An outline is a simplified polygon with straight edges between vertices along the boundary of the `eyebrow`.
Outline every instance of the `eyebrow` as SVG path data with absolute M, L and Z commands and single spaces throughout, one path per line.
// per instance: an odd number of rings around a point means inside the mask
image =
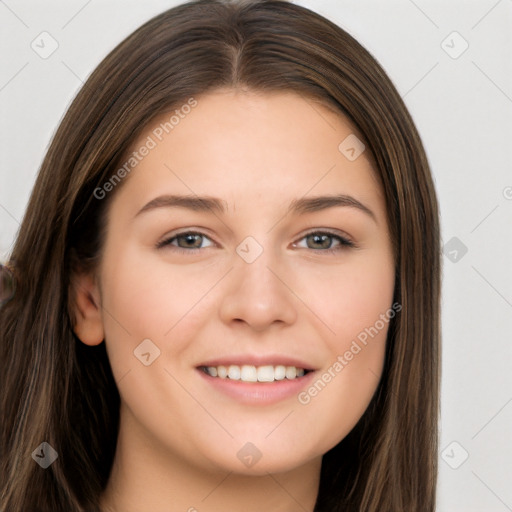
M 298 199 L 292 201 L 288 209 L 288 213 L 302 214 L 320 211 L 326 209 L 334 207 L 350 207 L 358 209 L 368 215 L 377 223 L 377 219 L 373 211 L 355 198 L 349 195 L 341 194 L 322 196 L 310 197 L 306 197 Z
M 144 212 L 164 207 L 169 208 L 184 208 L 196 211 L 214 211 L 221 213 L 225 212 L 224 202 L 219 199 L 210 196 L 184 195 L 163 195 L 153 199 L 140 209 L 136 215 L 137 216 Z
M 160 208 L 184 208 L 200 212 L 212 212 L 225 213 L 227 209 L 227 203 L 217 198 L 209 196 L 185 195 L 162 195 L 150 201 L 137 212 L 136 217 L 144 212 Z M 333 195 L 309 197 L 305 197 L 293 200 L 288 207 L 287 213 L 302 214 L 317 212 L 334 207 L 349 207 L 357 209 L 369 216 L 377 223 L 377 219 L 373 211 L 355 198 L 349 195 L 341 194 Z

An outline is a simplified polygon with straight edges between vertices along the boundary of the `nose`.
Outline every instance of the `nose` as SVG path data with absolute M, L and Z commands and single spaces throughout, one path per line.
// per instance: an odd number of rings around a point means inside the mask
M 256 331 L 263 331 L 274 325 L 291 325 L 296 321 L 297 317 L 296 305 L 293 294 L 274 261 L 264 256 L 265 252 L 256 261 L 248 263 L 239 258 L 235 263 L 235 268 L 229 274 L 229 285 L 222 298 L 219 311 L 221 319 L 225 324 L 244 324 Z

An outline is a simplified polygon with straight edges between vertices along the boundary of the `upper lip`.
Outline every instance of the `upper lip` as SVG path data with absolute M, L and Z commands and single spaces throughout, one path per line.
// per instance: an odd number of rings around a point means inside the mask
M 224 357 L 220 357 L 208 360 L 198 365 L 198 367 L 206 367 L 227 366 L 234 365 L 238 366 L 251 365 L 257 367 L 270 365 L 275 366 L 279 365 L 288 366 L 292 366 L 308 370 L 315 370 L 310 364 L 297 358 L 287 356 L 280 354 L 274 355 L 232 355 Z

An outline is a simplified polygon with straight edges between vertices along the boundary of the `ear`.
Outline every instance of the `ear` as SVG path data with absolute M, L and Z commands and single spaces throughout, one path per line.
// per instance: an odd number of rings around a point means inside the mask
M 101 299 L 98 286 L 93 276 L 88 274 L 79 274 L 73 276 L 71 285 L 72 301 L 72 317 L 74 322 L 73 329 L 75 334 L 84 344 L 92 346 L 100 344 L 104 339 L 103 321 L 101 311 Z

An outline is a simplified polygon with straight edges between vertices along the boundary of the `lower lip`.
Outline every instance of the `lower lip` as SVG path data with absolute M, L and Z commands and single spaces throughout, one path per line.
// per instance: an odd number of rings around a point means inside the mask
M 315 372 L 312 371 L 301 377 L 293 379 L 285 379 L 278 381 L 262 383 L 260 382 L 246 382 L 239 380 L 233 380 L 226 378 L 213 377 L 207 374 L 202 369 L 197 369 L 203 379 L 217 390 L 235 399 L 240 402 L 253 405 L 255 404 L 270 405 L 290 398 L 299 394 L 312 380 Z

